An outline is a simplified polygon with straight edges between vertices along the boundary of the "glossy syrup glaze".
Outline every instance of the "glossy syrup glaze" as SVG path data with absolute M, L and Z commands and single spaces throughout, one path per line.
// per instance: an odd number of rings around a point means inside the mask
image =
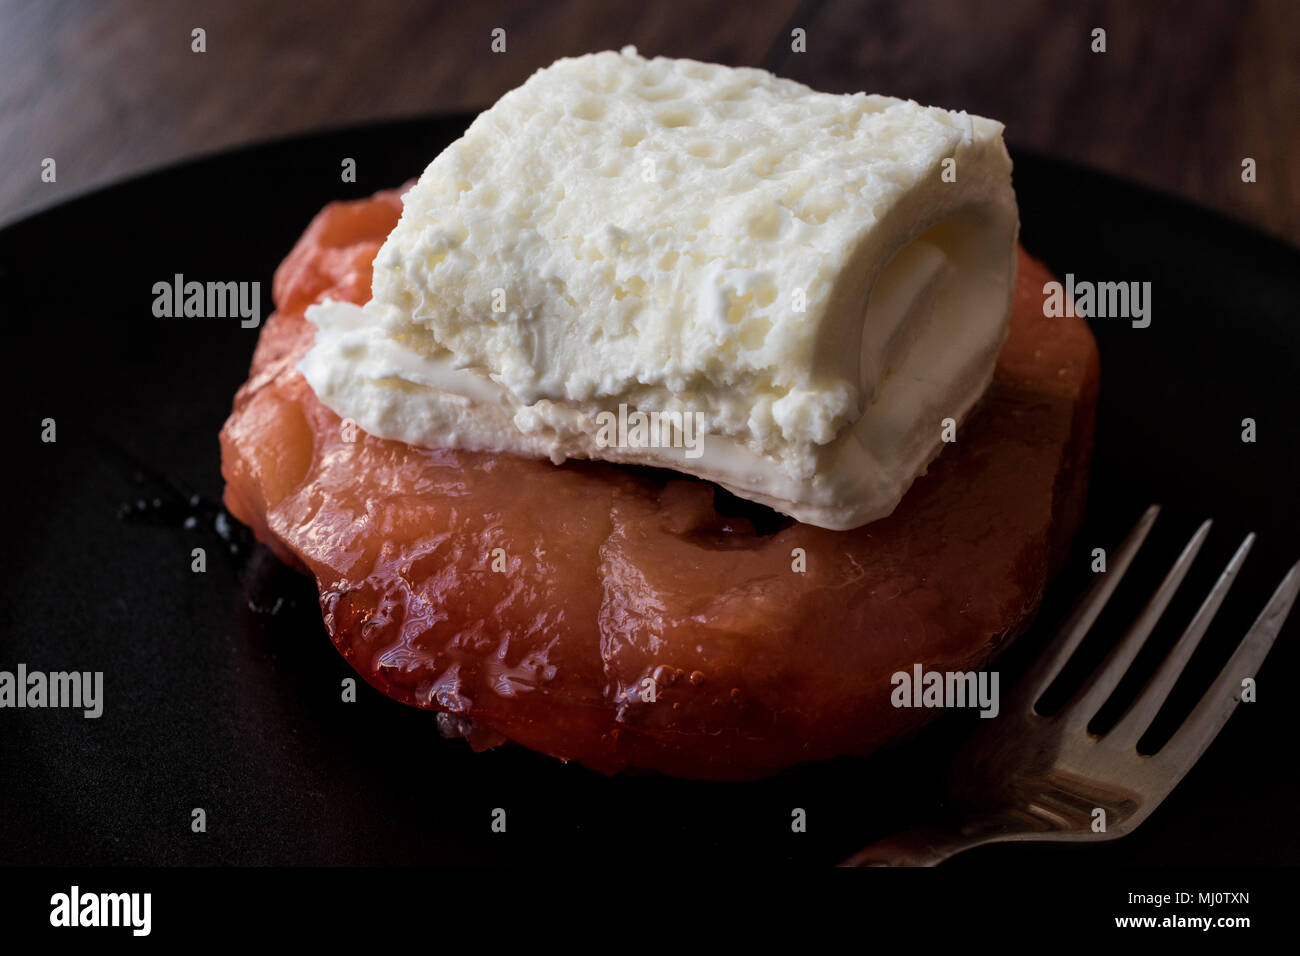
M 508 456 L 415 448 L 349 429 L 313 395 L 294 365 L 313 340 L 302 310 L 327 295 L 360 303 L 369 296 L 370 263 L 402 209 L 396 191 L 367 200 L 330 205 L 317 217 L 275 276 L 276 312 L 262 332 L 250 375 L 221 434 L 227 507 L 280 557 L 316 575 L 325 624 L 336 646 L 367 681 L 400 701 L 456 716 L 441 721 L 484 747 L 504 738 L 608 773 L 635 766 L 694 778 L 751 779 L 801 761 L 869 751 L 934 717 L 936 710 L 892 707 L 890 676 L 918 663 L 933 671 L 978 668 L 1030 618 L 1081 517 L 1098 377 L 1096 345 L 1082 320 L 1043 317 L 1041 290 L 1048 271 L 1023 253 L 1010 330 L 992 386 L 957 435 L 889 518 L 842 533 L 796 523 L 721 495 L 708 482 L 584 461 L 559 465 Z M 795 570 L 800 548 L 807 570 Z

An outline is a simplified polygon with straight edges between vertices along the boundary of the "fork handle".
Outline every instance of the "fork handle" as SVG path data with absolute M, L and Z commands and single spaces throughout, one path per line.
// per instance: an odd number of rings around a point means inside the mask
M 848 867 L 908 866 L 934 866 L 963 851 L 991 841 L 992 835 L 985 833 L 962 833 L 955 830 L 921 827 L 889 836 L 870 845 L 840 865 Z

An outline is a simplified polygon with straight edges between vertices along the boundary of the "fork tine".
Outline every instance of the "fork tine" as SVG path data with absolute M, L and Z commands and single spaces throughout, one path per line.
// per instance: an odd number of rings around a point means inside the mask
M 1167 607 L 1186 575 L 1209 533 L 1212 522 L 1208 520 L 1201 524 L 1168 572 L 1160 585 L 1118 643 L 1108 652 L 1097 672 L 1062 709 L 1059 716 L 1064 722 L 1068 732 L 1080 729 L 1090 721 L 1113 692 Z
M 1154 718 L 1203 637 L 1222 603 L 1255 540 L 1255 536 L 1252 532 L 1243 541 L 1169 655 L 1163 660 L 1155 673 L 1147 682 L 1121 718 L 1107 734 L 1107 738 L 1123 746 L 1135 746 Z
M 1240 700 L 1239 696 L 1240 680 L 1246 676 L 1253 676 L 1270 650 L 1300 591 L 1300 562 L 1296 562 L 1288 572 L 1243 640 L 1190 715 L 1165 746 L 1151 759 L 1176 782 L 1197 761 L 1231 716 Z
M 1011 706 L 1022 712 L 1032 706 L 1057 676 L 1095 621 L 1129 567 L 1134 557 L 1146 538 L 1160 510 L 1160 505 L 1152 505 L 1147 509 L 1115 553 L 1111 567 L 1107 572 L 1097 575 L 1047 648 L 1018 683 Z

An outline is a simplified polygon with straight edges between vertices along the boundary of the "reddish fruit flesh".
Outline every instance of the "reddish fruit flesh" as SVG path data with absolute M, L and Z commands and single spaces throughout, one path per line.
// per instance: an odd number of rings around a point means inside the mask
M 793 523 L 770 535 L 756 535 L 747 520 L 721 517 L 714 508 L 712 486 L 593 463 L 552 464 L 500 455 L 421 449 L 357 433 L 354 443 L 293 368 L 314 336 L 301 311 L 325 296 L 361 302 L 368 298 L 372 258 L 401 211 L 396 192 L 330 206 L 321 212 L 275 276 L 277 311 L 264 328 L 251 371 L 221 435 L 227 506 L 284 560 L 307 567 L 318 579 L 325 622 L 334 643 L 365 679 L 399 701 L 471 717 L 481 731 L 610 773 L 631 765 L 688 777 L 735 779 L 759 776 L 800 761 L 868 751 L 922 723 L 935 712 L 890 706 L 890 675 L 919 663 L 929 670 L 963 670 L 980 666 L 1031 617 L 1081 515 L 1098 377 L 1096 345 L 1082 320 L 1043 317 L 1040 290 L 1050 274 L 1022 252 L 1012 323 L 993 384 L 970 420 L 889 518 L 846 533 Z M 794 548 L 806 551 L 807 573 L 791 571 Z M 491 570 L 495 548 L 504 549 L 507 572 Z M 656 682 L 656 700 L 641 700 L 646 677 Z

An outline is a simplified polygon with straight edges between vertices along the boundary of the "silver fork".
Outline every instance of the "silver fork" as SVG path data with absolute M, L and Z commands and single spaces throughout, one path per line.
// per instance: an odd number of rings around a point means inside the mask
M 1046 649 L 1004 703 L 1001 717 L 984 721 L 953 762 L 948 785 L 951 802 L 965 809 L 964 823 L 948 829 L 924 828 L 904 832 L 874 843 L 845 862 L 849 866 L 934 865 L 962 851 L 988 843 L 1034 841 L 1081 841 L 1114 839 L 1130 833 L 1162 802 L 1208 747 L 1239 704 L 1243 679 L 1253 676 L 1270 649 L 1300 590 L 1300 562 L 1292 566 L 1242 641 L 1189 716 L 1157 754 L 1140 755 L 1136 748 L 1213 619 L 1254 541 L 1253 532 L 1241 544 L 1181 637 L 1119 721 L 1100 737 L 1086 728 L 1117 686 L 1171 600 L 1209 533 L 1210 520 L 1200 526 L 1141 612 L 1091 677 L 1057 713 L 1043 717 L 1034 706 L 1058 675 L 1094 623 L 1150 531 L 1160 507 L 1149 507 L 1116 553 L 1109 571 L 1099 574 Z

